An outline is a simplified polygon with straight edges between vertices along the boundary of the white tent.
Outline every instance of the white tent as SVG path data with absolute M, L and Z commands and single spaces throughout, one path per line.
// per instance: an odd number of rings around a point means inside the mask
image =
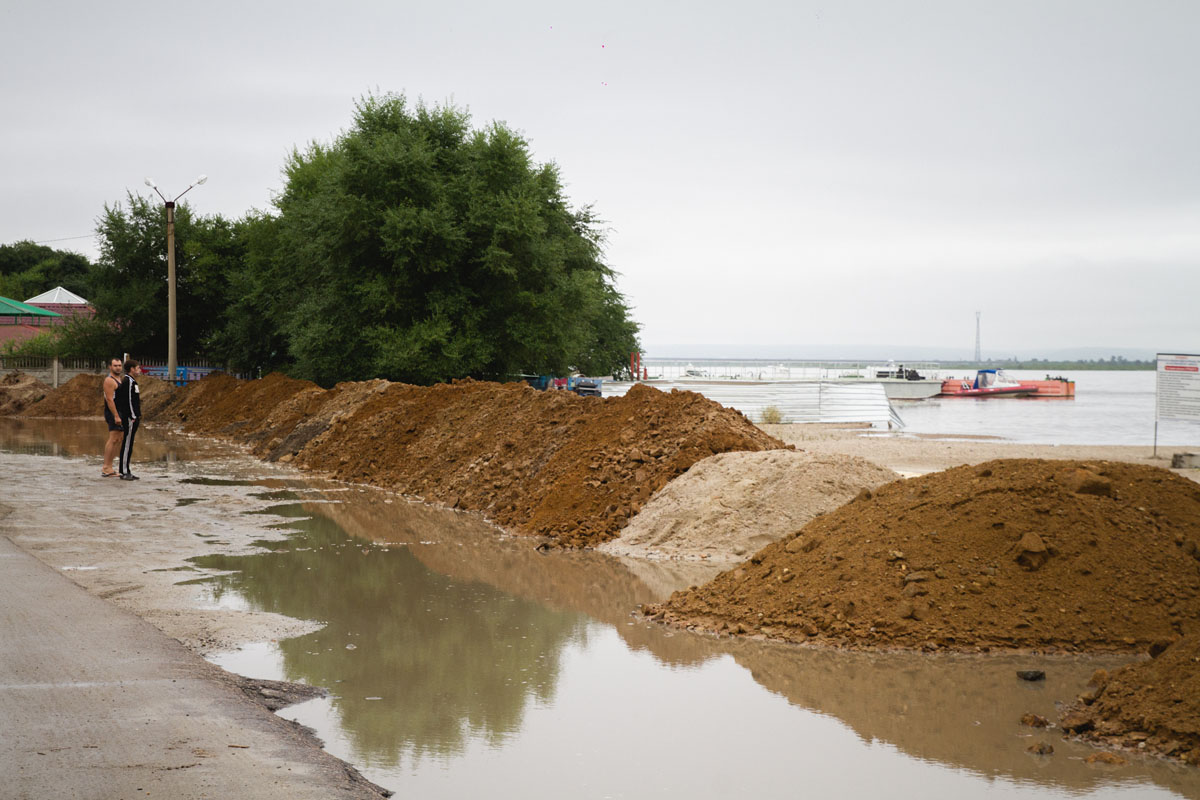
M 74 305 L 87 305 L 88 301 L 81 297 L 60 286 L 25 301 L 28 304 L 51 304 Z

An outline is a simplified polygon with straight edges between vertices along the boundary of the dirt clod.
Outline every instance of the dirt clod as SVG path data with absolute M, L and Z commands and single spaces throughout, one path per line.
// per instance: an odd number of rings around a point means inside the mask
M 1081 696 L 1064 714 L 1062 728 L 1092 741 L 1109 746 L 1133 747 L 1200 766 L 1200 636 L 1192 635 L 1178 640 L 1154 659 L 1137 663 L 1120 669 L 1110 675 L 1098 672 L 1093 678 L 1095 688 Z
M 30 375 L 16 371 L 12 371 L 0 378 L 0 415 L 9 415 L 16 414 L 39 401 L 47 394 L 52 391 L 51 387 Z

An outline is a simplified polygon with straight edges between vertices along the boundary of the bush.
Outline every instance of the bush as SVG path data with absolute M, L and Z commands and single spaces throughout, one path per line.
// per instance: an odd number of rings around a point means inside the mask
M 777 406 L 772 405 L 764 408 L 761 413 L 760 424 L 782 424 L 784 420 L 783 414 Z

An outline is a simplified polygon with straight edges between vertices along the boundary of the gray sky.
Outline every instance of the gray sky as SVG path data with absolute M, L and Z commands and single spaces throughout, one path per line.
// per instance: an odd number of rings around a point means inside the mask
M 1156 1 L 716 2 L 498 3 L 304 2 L 46 2 L 0 4 L 0 176 L 0 243 L 89 235 L 101 210 L 152 175 L 166 194 L 181 191 L 200 172 L 210 181 L 187 195 L 196 211 L 238 217 L 251 208 L 268 208 L 290 148 L 330 139 L 350 124 L 355 99 L 374 90 L 466 107 L 477 125 L 500 119 L 527 135 L 537 160 L 557 162 L 573 204 L 592 203 L 611 228 L 607 256 L 641 325 L 648 352 L 704 354 L 706 344 L 802 357 L 839 345 L 863 346 L 864 355 L 904 357 L 906 344 L 974 349 L 974 311 L 983 311 L 984 355 L 1090 346 L 1200 353 L 1200 3 Z M 51 244 L 95 255 L 94 241 L 75 239 Z

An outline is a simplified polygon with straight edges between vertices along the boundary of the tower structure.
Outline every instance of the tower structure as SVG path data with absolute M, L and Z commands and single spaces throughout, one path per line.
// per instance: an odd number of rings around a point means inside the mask
M 982 363 L 980 327 L 981 311 L 976 311 L 976 331 L 975 344 L 974 359 L 977 364 Z

